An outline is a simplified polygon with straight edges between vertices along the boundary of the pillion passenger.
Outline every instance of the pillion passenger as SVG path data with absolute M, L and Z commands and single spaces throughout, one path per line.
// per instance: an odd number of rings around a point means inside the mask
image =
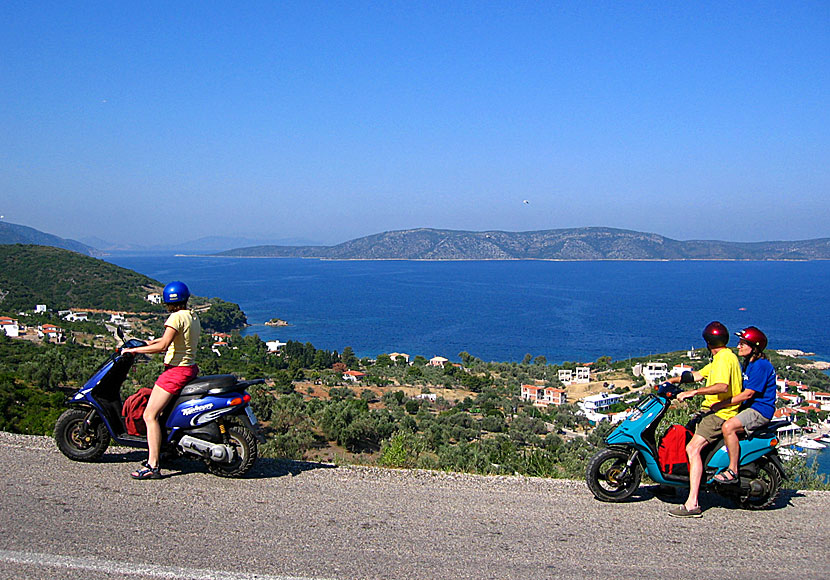
M 684 504 L 669 509 L 669 515 L 675 517 L 701 517 L 702 512 L 698 502 L 701 480 L 704 471 L 701 453 L 702 449 L 722 436 L 722 428 L 725 422 L 738 414 L 739 405 L 732 403 L 732 398 L 740 394 L 742 382 L 741 368 L 737 357 L 727 346 L 730 334 L 724 324 L 714 320 L 704 328 L 702 335 L 712 356 L 711 362 L 698 371 L 686 371 L 679 377 L 671 377 L 668 381 L 674 383 L 689 383 L 707 380 L 704 387 L 684 391 L 678 395 L 677 400 L 681 401 L 696 395 L 704 395 L 704 401 L 701 407 L 701 413 L 696 421 L 694 435 L 686 447 L 689 464 L 689 495 Z
M 721 429 L 729 456 L 729 467 L 715 476 L 715 480 L 721 483 L 739 483 L 738 466 L 740 455 L 740 445 L 738 434 L 744 432 L 749 436 L 769 423 L 775 411 L 776 390 L 776 372 L 764 353 L 768 340 L 765 334 L 756 327 L 750 326 L 735 334 L 739 337 L 738 354 L 742 358 L 743 390 L 736 396 L 732 398 L 731 403 L 741 405 L 741 411 L 734 417 L 726 421 Z

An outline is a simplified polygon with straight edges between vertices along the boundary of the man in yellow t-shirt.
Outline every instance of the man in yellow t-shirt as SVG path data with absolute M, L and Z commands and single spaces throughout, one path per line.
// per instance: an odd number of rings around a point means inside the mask
M 704 401 L 701 410 L 704 414 L 696 425 L 694 434 L 686 449 L 689 460 L 689 495 L 685 503 L 669 510 L 669 515 L 676 517 L 701 517 L 701 510 L 698 503 L 699 491 L 704 468 L 701 456 L 702 449 L 722 436 L 723 423 L 737 414 L 740 406 L 731 402 L 733 397 L 740 393 L 742 386 L 742 372 L 737 356 L 727 347 L 729 336 L 728 330 L 722 323 L 715 321 L 705 327 L 703 337 L 713 357 L 711 362 L 702 369 L 693 373 L 686 372 L 680 377 L 672 377 L 668 382 L 696 382 L 706 379 L 706 387 L 681 392 L 677 397 L 678 402 L 696 395 L 704 395 Z

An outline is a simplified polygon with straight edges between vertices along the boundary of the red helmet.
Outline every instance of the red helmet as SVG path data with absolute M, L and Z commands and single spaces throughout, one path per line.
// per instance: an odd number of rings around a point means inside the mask
M 711 348 L 717 348 L 724 347 L 728 344 L 729 338 L 728 330 L 725 325 L 717 321 L 712 321 L 704 329 L 702 335 L 707 344 Z
M 766 347 L 768 343 L 768 340 L 766 336 L 761 330 L 754 326 L 750 326 L 734 334 L 742 341 L 748 343 L 756 352 L 762 352 Z

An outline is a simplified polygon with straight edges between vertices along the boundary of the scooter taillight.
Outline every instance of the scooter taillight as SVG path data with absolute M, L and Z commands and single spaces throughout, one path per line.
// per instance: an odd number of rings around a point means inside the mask
M 243 400 L 243 398 L 241 397 L 237 397 L 229 401 L 229 405 L 234 406 L 241 404 L 242 404 Z
M 249 402 L 251 399 L 251 397 L 248 393 L 244 394 L 243 399 L 245 402 Z
M 777 438 L 773 438 L 772 440 L 771 438 L 770 445 L 771 447 L 775 447 L 778 445 L 779 441 Z

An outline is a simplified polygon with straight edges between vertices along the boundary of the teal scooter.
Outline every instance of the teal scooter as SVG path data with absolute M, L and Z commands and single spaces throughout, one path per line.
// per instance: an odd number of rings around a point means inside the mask
M 607 447 L 600 450 L 589 462 L 586 471 L 586 478 L 589 489 L 598 500 L 609 502 L 622 502 L 632 496 L 639 487 L 644 470 L 657 485 L 679 488 L 689 487 L 689 476 L 667 473 L 660 466 L 656 436 L 657 427 L 665 415 L 673 398 L 682 390 L 673 384 L 663 383 L 657 387 L 657 391 L 641 400 L 630 416 L 621 422 L 605 439 Z M 742 435 L 740 442 L 739 483 L 718 483 L 713 476 L 729 467 L 728 453 L 722 439 L 703 449 L 704 474 L 701 488 L 715 492 L 736 502 L 739 506 L 749 509 L 762 509 L 773 505 L 786 474 L 776 449 L 778 444 L 777 429 L 786 422 L 772 422 L 749 439 Z

